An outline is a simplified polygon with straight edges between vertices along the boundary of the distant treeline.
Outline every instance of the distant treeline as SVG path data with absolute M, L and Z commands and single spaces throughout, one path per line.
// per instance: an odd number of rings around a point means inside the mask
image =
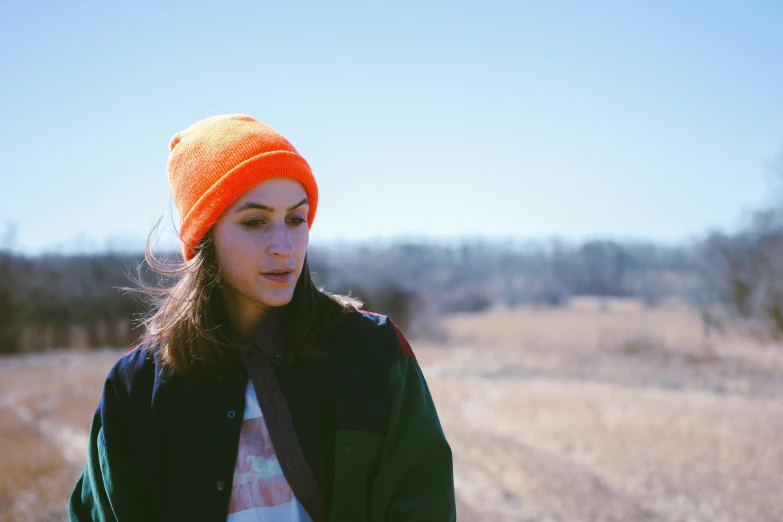
M 770 209 L 755 213 L 749 224 L 737 233 L 729 234 L 714 232 L 697 245 L 700 284 L 697 303 L 702 310 L 709 310 L 717 304 L 720 312 L 731 318 L 755 325 L 757 331 L 766 333 L 777 341 L 783 340 L 783 209 Z
M 129 346 L 139 333 L 133 330 L 130 319 L 144 310 L 139 301 L 116 290 L 115 286 L 128 286 L 129 281 L 123 276 L 138 258 L 110 256 L 74 256 L 70 257 L 50 256 L 27 258 L 0 252 L 0 352 L 11 352 L 56 347 L 83 346 L 89 347 L 112 346 Z
M 413 335 L 440 336 L 438 317 L 445 312 L 480 311 L 494 304 L 549 306 L 565 306 L 573 295 L 637 297 L 650 307 L 672 297 L 688 300 L 701 309 L 706 324 L 714 325 L 717 317 L 733 317 L 762 322 L 772 336 L 783 334 L 783 240 L 781 212 L 760 212 L 751 225 L 733 234 L 714 233 L 694 245 L 677 246 L 599 241 L 574 244 L 559 241 L 512 243 L 485 240 L 465 241 L 457 245 L 408 244 L 330 248 L 311 246 L 307 256 L 317 284 L 331 291 L 356 294 L 366 302 L 364 308 L 389 315 Z M 27 257 L 0 251 L 0 351 L 9 352 L 71 346 L 130 346 L 140 334 L 132 321 L 146 310 L 136 296 L 116 289 L 131 284 L 127 277 L 143 259 L 142 255 L 54 256 Z
M 615 297 L 638 297 L 652 307 L 666 298 L 694 293 L 698 277 L 698 264 L 691 249 L 598 240 L 576 245 L 558 241 L 513 244 L 486 240 L 473 240 L 454 246 L 438 246 L 430 244 L 398 244 L 381 247 L 323 248 L 314 251 L 312 265 L 320 277 L 314 278 L 331 290 L 343 291 L 349 289 L 367 301 L 370 309 L 375 308 L 407 324 L 414 334 L 439 335 L 437 316 L 443 313 L 481 311 L 495 304 L 551 306 L 566 306 L 571 296 L 585 295 Z

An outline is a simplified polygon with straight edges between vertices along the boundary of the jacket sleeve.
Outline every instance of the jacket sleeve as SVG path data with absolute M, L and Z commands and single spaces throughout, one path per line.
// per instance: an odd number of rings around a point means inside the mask
M 452 453 L 441 426 L 435 406 L 421 369 L 406 338 L 393 322 L 388 320 L 391 332 L 392 353 L 398 356 L 393 357 L 388 372 L 390 396 L 390 410 L 386 434 L 381 451 L 379 469 L 372 482 L 371 522 L 455 522 L 456 514 Z
M 149 503 L 152 493 L 145 485 L 143 462 L 138 445 L 131 443 L 127 402 L 127 389 L 123 385 L 121 365 L 119 362 L 109 373 L 105 381 L 102 396 L 91 422 L 88 441 L 87 463 L 72 491 L 69 501 L 69 521 L 119 521 L 154 520 Z

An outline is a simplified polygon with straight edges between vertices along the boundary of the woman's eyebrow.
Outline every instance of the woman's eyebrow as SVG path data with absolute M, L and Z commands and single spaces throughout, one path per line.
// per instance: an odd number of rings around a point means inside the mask
M 259 209 L 264 210 L 269 212 L 273 212 L 276 210 L 272 207 L 267 206 L 259 203 L 251 202 L 247 202 L 236 210 L 236 213 L 249 209 Z M 308 199 L 304 198 L 299 202 L 292 206 L 285 211 L 289 212 L 305 204 L 309 204 Z

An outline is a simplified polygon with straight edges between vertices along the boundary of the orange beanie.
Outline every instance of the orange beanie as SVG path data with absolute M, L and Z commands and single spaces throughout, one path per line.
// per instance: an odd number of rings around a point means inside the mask
M 200 121 L 173 136 L 170 143 L 170 153 L 168 161 L 168 174 L 173 200 L 181 216 L 180 238 L 183 242 L 182 253 L 186 261 L 191 259 L 195 253 L 193 249 L 225 210 L 242 194 L 260 182 L 274 177 L 289 177 L 302 182 L 309 201 L 308 228 L 312 226 L 318 202 L 318 188 L 309 165 L 293 146 L 283 135 L 246 114 L 214 116 Z

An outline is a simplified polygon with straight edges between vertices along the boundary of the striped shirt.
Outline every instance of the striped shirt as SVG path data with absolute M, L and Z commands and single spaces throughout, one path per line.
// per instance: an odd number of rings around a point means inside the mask
M 278 462 L 272 442 L 251 380 L 248 379 L 245 394 L 245 407 L 229 505 L 227 522 L 312 522 L 310 518 L 293 493 Z

